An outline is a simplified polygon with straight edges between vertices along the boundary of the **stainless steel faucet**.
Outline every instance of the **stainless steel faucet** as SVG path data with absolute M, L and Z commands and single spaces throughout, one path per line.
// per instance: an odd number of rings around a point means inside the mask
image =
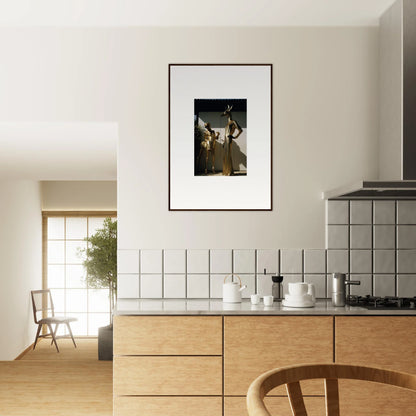
M 344 307 L 346 303 L 346 285 L 360 285 L 361 281 L 346 280 L 346 274 L 342 273 L 332 273 L 332 305 L 338 307 Z

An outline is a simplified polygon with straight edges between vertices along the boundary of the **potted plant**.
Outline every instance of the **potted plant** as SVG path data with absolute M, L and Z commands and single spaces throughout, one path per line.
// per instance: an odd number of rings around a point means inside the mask
M 88 287 L 98 289 L 105 288 L 109 288 L 109 301 L 110 325 L 99 328 L 98 341 L 98 350 L 99 360 L 112 360 L 113 354 L 113 312 L 115 304 L 117 291 L 117 221 L 110 218 L 106 218 L 103 224 L 103 228 L 97 230 L 95 234 L 84 239 L 88 242 L 87 248 L 80 250 L 85 257 L 83 264 L 86 270 L 86 282 Z

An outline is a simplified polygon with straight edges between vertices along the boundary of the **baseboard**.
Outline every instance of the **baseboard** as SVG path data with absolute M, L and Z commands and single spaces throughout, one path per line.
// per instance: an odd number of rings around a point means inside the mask
M 24 351 L 15 358 L 15 360 L 19 360 L 23 358 L 23 356 L 27 354 L 33 347 L 34 343 L 33 343 L 27 347 Z

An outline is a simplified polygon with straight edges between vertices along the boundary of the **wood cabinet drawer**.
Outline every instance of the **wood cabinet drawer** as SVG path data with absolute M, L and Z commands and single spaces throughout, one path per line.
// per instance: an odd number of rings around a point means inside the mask
M 336 363 L 351 364 L 379 367 L 416 374 L 416 334 L 415 317 L 391 316 L 347 317 L 335 317 L 335 351 Z M 416 393 L 390 386 L 367 382 L 348 380 L 340 380 L 340 414 L 358 414 L 364 416 L 381 415 L 398 416 L 412 413 L 416 399 Z
M 248 416 L 246 404 L 246 397 L 225 397 L 224 404 L 224 416 Z M 267 408 L 272 415 L 277 415 L 281 416 L 292 415 L 288 397 L 265 397 L 265 404 Z M 304 400 L 305 406 L 309 416 L 321 416 L 326 414 L 325 409 L 325 401 L 324 397 L 305 397 Z
M 414 359 L 416 355 L 416 318 L 395 316 L 385 317 L 369 316 L 371 317 L 336 317 L 335 326 L 336 362 L 347 364 L 352 364 L 382 367 L 388 369 L 407 372 L 416 374 L 416 360 Z
M 403 389 L 397 387 L 364 381 L 346 380 L 340 380 L 339 384 L 340 406 L 340 415 L 349 415 L 372 416 L 377 415 L 400 416 L 414 414 L 414 409 L 416 401 L 416 392 Z
M 185 356 L 175 357 L 170 357 L 115 357 L 114 362 L 113 389 L 115 395 L 176 395 L 180 396 L 189 395 L 222 395 L 222 357 L 193 357 Z
M 209 317 L 191 316 L 114 316 L 114 355 L 222 355 L 222 317 L 218 316 Z
M 242 396 L 246 394 L 250 384 L 257 377 L 264 372 L 279 367 L 310 363 L 333 363 L 333 317 L 298 316 L 258 317 L 245 316 L 243 317 L 224 317 L 224 366 L 225 370 L 224 381 L 225 394 Z M 302 382 L 302 391 L 309 395 L 323 394 L 323 381 L 313 381 Z M 282 386 L 270 392 L 274 395 L 285 395 L 286 391 Z
M 222 416 L 222 397 L 142 397 L 128 396 L 130 397 L 115 397 L 114 402 L 114 416 L 135 416 L 139 415 L 150 416 Z

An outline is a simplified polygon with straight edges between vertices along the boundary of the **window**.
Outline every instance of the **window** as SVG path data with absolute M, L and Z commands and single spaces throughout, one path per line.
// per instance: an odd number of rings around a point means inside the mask
M 110 324 L 110 319 L 108 289 L 94 289 L 87 286 L 85 278 L 85 270 L 82 264 L 84 259 L 79 250 L 87 247 L 87 243 L 84 239 L 94 234 L 96 230 L 102 227 L 104 219 L 108 217 L 115 217 L 116 213 L 44 213 L 44 279 L 44 288 L 51 288 L 56 315 L 65 315 L 75 317 L 79 320 L 70 325 L 75 336 L 97 336 L 99 327 Z M 64 334 L 66 328 L 60 327 L 57 333 Z

